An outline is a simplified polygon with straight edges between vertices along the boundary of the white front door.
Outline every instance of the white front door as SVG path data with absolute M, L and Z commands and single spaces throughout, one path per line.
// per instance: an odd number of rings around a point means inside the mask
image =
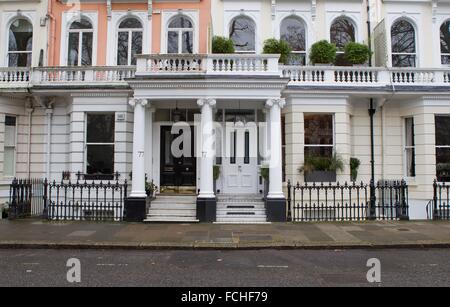
M 258 183 L 258 176 L 257 139 L 258 141 L 257 127 L 253 122 L 245 125 L 242 123 L 226 123 L 223 143 L 225 146 L 226 155 L 223 159 L 224 185 L 224 194 L 253 194 L 257 193 Z

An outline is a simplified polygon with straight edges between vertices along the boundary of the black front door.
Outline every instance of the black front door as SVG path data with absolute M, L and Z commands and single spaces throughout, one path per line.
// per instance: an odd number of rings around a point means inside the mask
M 186 156 L 182 153 L 185 152 L 183 146 L 189 146 L 189 144 L 184 144 L 184 142 L 179 142 L 179 138 L 184 136 L 182 130 L 176 134 L 172 134 L 172 126 L 162 126 L 161 129 L 161 180 L 161 187 L 172 187 L 176 188 L 181 187 L 196 187 L 196 159 L 194 156 L 194 126 L 191 127 L 191 137 L 188 139 L 190 143 L 190 156 Z M 173 151 L 172 144 L 180 144 L 175 146 L 175 154 Z

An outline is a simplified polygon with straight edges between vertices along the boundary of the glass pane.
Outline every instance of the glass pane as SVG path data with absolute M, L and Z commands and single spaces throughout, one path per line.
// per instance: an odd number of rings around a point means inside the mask
M 410 177 L 415 177 L 416 173 L 415 172 L 415 149 L 413 148 L 409 148 L 405 150 L 406 152 L 406 158 L 407 176 Z
M 27 20 L 21 19 L 16 19 L 11 25 L 9 31 L 9 51 L 32 51 L 32 45 L 33 29 L 31 24 Z
M 8 56 L 8 66 L 11 67 L 27 67 L 31 66 L 32 56 L 31 52 L 29 53 L 9 53 Z
M 79 43 L 79 33 L 71 33 L 69 34 L 68 53 L 68 65 L 71 66 L 78 66 Z
M 303 22 L 295 17 L 289 17 L 284 19 L 281 25 L 281 39 L 287 41 L 291 47 L 293 51 L 306 51 L 306 30 Z
M 450 180 L 450 148 L 437 148 L 436 151 L 436 165 L 437 177 L 438 181 L 442 181 L 449 182 Z
M 4 142 L 4 146 L 13 146 L 13 148 L 16 144 L 16 127 L 14 126 L 10 126 L 6 125 L 5 128 L 5 133 L 4 138 L 5 138 Z
M 182 53 L 187 53 L 192 54 L 193 52 L 193 32 L 189 31 L 190 32 L 183 32 L 182 43 Z
M 450 116 L 436 116 L 435 119 L 435 124 L 436 144 L 438 146 L 450 146 Z
M 245 134 L 245 149 L 244 160 L 244 164 L 249 164 L 250 162 L 250 135 L 249 131 L 246 131 Z
M 412 118 L 406 118 L 405 121 L 405 129 L 406 129 L 405 133 L 406 137 L 405 144 L 407 146 L 413 146 L 415 145 L 414 138 L 414 119 Z
M 114 145 L 87 145 L 87 174 L 114 174 Z
M 124 29 L 131 29 L 142 28 L 142 25 L 140 21 L 135 18 L 129 18 L 125 20 L 120 23 L 119 28 Z
M 292 53 L 288 56 L 288 60 L 287 65 L 298 65 L 305 66 L 306 64 L 306 53 Z
M 119 32 L 118 35 L 118 40 L 117 59 L 117 65 L 128 65 L 128 37 L 129 33 L 127 32 Z
M 178 32 L 170 31 L 168 33 L 168 43 L 167 47 L 168 53 L 179 53 L 178 44 L 179 43 L 178 36 Z
M 305 146 L 304 149 L 304 153 L 305 157 L 311 156 L 314 157 L 326 157 L 331 158 L 333 155 L 333 147 L 327 146 L 329 147 L 311 147 Z
M 415 38 L 415 32 L 414 28 L 410 23 L 405 20 L 400 20 L 393 25 L 391 30 L 392 50 L 393 53 L 416 53 Z
M 232 22 L 230 29 L 230 33 L 229 37 L 234 41 L 236 51 L 255 51 L 255 29 L 256 27 L 253 21 L 246 17 L 236 17 Z
M 114 113 L 109 114 L 87 114 L 87 143 L 113 143 L 114 141 L 115 120 Z
M 4 164 L 3 168 L 4 176 L 6 176 L 11 177 L 15 175 L 15 149 L 12 147 L 5 147 L 4 150 Z
M 392 63 L 393 67 L 415 67 L 416 65 L 416 56 L 414 55 L 393 55 L 392 58 Z
M 230 134 L 231 138 L 230 143 L 230 164 L 236 164 L 236 148 L 237 136 L 237 132 L 235 131 Z
M 304 115 L 305 124 L 304 122 L 305 130 L 305 144 L 314 145 L 333 145 L 333 115 Z
M 449 20 L 442 24 L 442 25 L 440 29 L 441 52 L 441 53 L 445 53 L 450 54 L 450 20 Z
M 256 121 L 255 116 L 255 111 L 253 110 L 238 110 L 229 109 L 225 110 L 225 121 L 228 122 L 254 122 Z
M 349 19 L 345 18 L 339 18 L 334 21 L 330 29 L 330 35 L 331 43 L 334 43 L 339 50 L 343 50 L 348 43 L 355 41 L 355 28 L 353 24 Z
M 70 29 L 92 29 L 92 25 L 91 24 L 88 20 L 84 19 L 79 20 L 81 21 L 76 21 L 72 23 Z
M 83 38 L 82 45 L 82 54 L 81 65 L 84 66 L 88 66 L 92 65 L 92 53 L 93 37 L 93 33 L 83 33 L 82 38 Z
M 169 27 L 170 28 L 193 28 L 193 26 L 191 22 L 187 17 L 183 16 L 180 16 L 176 17 L 170 22 Z
M 139 54 L 142 54 L 142 36 L 143 38 L 142 32 L 133 32 L 132 35 L 132 44 L 131 57 L 132 57 L 131 61 L 131 65 L 136 65 L 136 60 L 135 56 Z

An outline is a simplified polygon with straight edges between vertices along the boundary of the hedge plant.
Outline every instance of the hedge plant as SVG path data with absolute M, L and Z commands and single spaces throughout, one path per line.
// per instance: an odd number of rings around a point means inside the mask
M 336 58 L 336 53 L 337 49 L 335 45 L 325 40 L 321 40 L 313 44 L 310 51 L 310 60 L 312 64 L 333 64 Z

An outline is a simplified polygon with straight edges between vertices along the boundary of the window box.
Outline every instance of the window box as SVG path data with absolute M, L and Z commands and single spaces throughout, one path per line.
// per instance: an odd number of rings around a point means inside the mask
M 310 172 L 305 172 L 304 177 L 305 182 L 336 182 L 337 178 L 336 172 L 330 171 L 314 171 Z

